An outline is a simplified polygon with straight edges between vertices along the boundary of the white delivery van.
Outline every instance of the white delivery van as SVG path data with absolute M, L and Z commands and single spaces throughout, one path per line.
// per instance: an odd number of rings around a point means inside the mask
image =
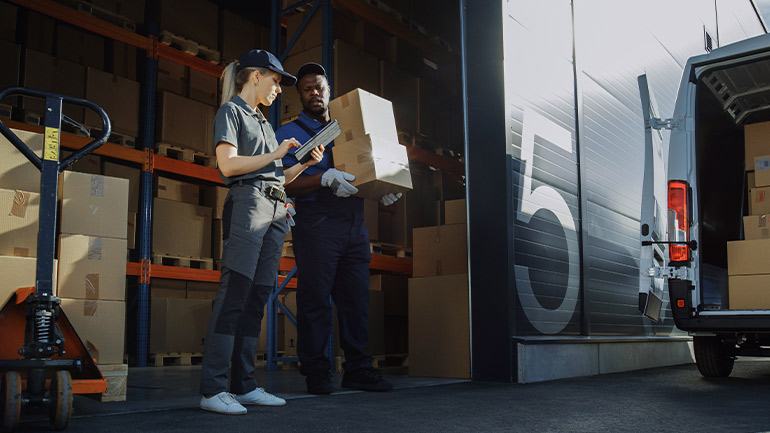
M 692 334 L 697 368 L 705 377 L 724 377 L 730 375 L 736 356 L 770 356 L 770 240 L 765 229 L 764 188 L 758 178 L 769 174 L 755 169 L 755 161 L 763 162 L 762 156 L 770 155 L 770 122 L 770 98 L 770 33 L 739 42 L 690 59 L 685 66 L 672 119 L 656 118 L 654 97 L 648 91 L 645 75 L 639 77 L 646 132 L 646 156 L 642 206 L 641 235 L 643 245 L 639 308 L 655 321 L 668 312 L 665 306 L 670 300 L 670 311 L 677 327 Z M 667 157 L 660 154 L 666 129 L 670 136 Z M 656 179 L 666 189 L 667 205 L 656 191 Z M 665 296 L 666 279 L 669 294 Z

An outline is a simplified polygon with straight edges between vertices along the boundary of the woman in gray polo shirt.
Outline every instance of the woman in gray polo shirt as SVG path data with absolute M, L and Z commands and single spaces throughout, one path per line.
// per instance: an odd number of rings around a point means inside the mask
M 283 170 L 281 159 L 290 148 L 300 146 L 293 137 L 277 144 L 273 129 L 258 109 L 259 104 L 270 106 L 281 90 L 280 84 L 294 86 L 295 77 L 285 72 L 276 57 L 264 50 L 251 50 L 226 67 L 223 79 L 222 104 L 214 119 L 214 139 L 220 175 L 229 191 L 223 210 L 223 231 L 224 247 L 221 268 L 220 287 L 215 298 L 205 344 L 201 377 L 201 409 L 226 414 L 245 414 L 244 405 L 284 406 L 285 400 L 263 391 L 252 376 L 256 368 L 254 360 L 265 305 L 275 281 L 284 238 L 289 228 L 290 217 L 283 186 L 296 178 L 307 167 L 322 160 L 323 147 L 314 150 L 310 161 Z M 228 366 L 231 374 L 228 388 Z

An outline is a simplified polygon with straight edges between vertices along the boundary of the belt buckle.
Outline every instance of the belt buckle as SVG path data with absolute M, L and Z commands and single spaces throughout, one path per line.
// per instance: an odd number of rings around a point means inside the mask
M 284 201 L 285 195 L 285 191 L 282 190 L 276 187 L 271 185 L 269 191 L 268 190 L 268 195 L 273 198 L 280 201 Z

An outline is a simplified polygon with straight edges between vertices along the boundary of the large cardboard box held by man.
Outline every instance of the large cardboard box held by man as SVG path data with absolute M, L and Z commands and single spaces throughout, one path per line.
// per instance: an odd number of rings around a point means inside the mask
M 335 140 L 335 146 L 369 135 L 393 143 L 398 143 L 398 137 L 392 103 L 385 99 L 361 89 L 356 89 L 330 101 L 329 106 L 331 117 L 338 120 L 342 134 Z
M 373 199 L 378 199 L 387 193 L 402 193 L 412 189 L 412 182 L 406 148 L 396 142 L 391 142 L 372 135 L 368 135 L 342 144 L 335 144 L 333 151 L 335 168 L 352 174 L 357 177 L 351 183 L 358 189 L 357 196 Z
M 0 255 L 28 257 L 37 257 L 37 240 L 39 221 L 39 216 L 40 194 L 14 190 L 0 189 Z

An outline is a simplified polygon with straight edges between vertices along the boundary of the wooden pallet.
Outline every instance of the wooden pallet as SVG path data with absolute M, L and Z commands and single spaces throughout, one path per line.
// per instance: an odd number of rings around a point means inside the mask
M 135 149 L 136 147 L 136 138 L 134 137 L 112 131 L 110 135 L 107 140 L 107 142 L 118 145 L 128 148 Z M 100 127 L 86 126 L 90 133 L 90 137 L 95 138 L 100 137 L 102 130 Z
M 203 357 L 202 353 L 156 353 L 154 354 L 150 354 L 152 365 L 157 367 L 170 366 L 185 366 L 200 365 Z
M 201 258 L 185 257 L 153 252 L 152 255 L 152 263 L 158 265 L 172 266 L 189 268 L 210 270 L 214 270 L 214 260 L 211 258 Z
M 136 23 L 132 20 L 110 11 L 97 7 L 90 3 L 83 1 L 79 1 L 77 7 L 78 10 L 82 12 L 93 16 L 102 20 L 119 26 L 129 31 L 136 32 Z
M 379 242 L 370 242 L 370 253 L 374 254 L 392 256 L 400 258 L 406 258 L 412 256 L 412 249 L 399 245 L 385 243 Z
M 102 375 L 105 379 L 107 383 L 107 390 L 99 396 L 102 402 L 111 402 L 126 401 L 127 381 L 128 370 L 126 364 L 112 364 L 104 365 L 100 364 L 98 367 Z
M 174 159 L 208 167 L 217 168 L 216 156 L 211 156 L 201 152 L 188 149 L 181 147 L 163 143 L 157 143 L 158 154 L 164 156 Z
M 291 258 L 295 257 L 294 254 L 293 249 L 293 245 L 291 241 L 284 241 L 283 246 L 282 255 L 280 256 L 285 257 L 291 257 Z
M 161 30 L 159 37 L 159 42 L 169 46 L 171 46 L 187 53 L 204 59 L 212 63 L 219 64 L 221 57 L 220 52 L 210 48 L 193 40 L 189 39 L 166 30 Z

